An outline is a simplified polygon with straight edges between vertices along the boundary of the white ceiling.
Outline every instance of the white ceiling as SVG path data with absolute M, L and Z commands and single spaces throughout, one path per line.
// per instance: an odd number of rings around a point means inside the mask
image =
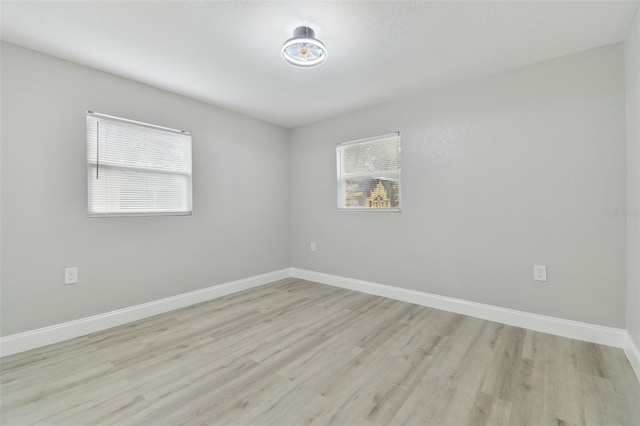
M 139 81 L 287 127 L 298 126 L 438 86 L 480 76 L 624 40 L 638 6 L 638 1 L 430 2 L 379 2 L 351 1 L 299 2 L 129 1 L 105 1 L 39 2 L 2 0 L 1 7 L 3 40 Z M 281 45 L 299 25 L 310 25 L 328 48 L 328 59 L 322 66 L 312 69 L 298 69 L 286 64 L 280 56 Z

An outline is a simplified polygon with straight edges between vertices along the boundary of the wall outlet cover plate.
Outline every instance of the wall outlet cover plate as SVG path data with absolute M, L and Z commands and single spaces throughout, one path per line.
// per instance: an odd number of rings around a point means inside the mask
M 547 280 L 547 272 L 546 265 L 534 265 L 534 275 L 533 277 L 535 281 L 541 281 L 546 282 Z

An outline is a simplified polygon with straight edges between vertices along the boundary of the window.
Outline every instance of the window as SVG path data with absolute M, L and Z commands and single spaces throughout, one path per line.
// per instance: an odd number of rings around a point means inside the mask
M 338 208 L 344 210 L 400 211 L 401 143 L 399 132 L 388 135 L 343 143 L 337 145 L 338 197 Z
M 191 137 L 190 133 L 91 112 L 87 112 L 88 216 L 111 216 L 188 215 L 192 213 L 192 170 Z

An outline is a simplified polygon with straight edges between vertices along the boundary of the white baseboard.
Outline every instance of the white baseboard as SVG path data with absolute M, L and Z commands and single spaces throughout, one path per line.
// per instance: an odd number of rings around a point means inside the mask
M 256 287 L 292 276 L 289 268 L 284 269 L 210 287 L 154 301 L 93 316 L 12 335 L 0 338 L 0 357 L 6 356 L 55 343 L 103 330 L 177 309 Z
M 473 317 L 574 339 L 627 349 L 630 338 L 626 330 L 622 329 L 596 325 L 530 313 L 443 296 L 349 278 L 296 268 L 291 268 L 291 273 L 293 277 L 388 298 L 466 315 Z
M 637 345 L 627 331 L 626 335 L 627 339 L 626 340 L 626 344 L 624 348 L 625 352 L 634 371 L 639 381 L 640 381 L 640 350 Z
M 270 283 L 285 278 L 292 277 L 416 304 L 528 329 L 580 340 L 622 348 L 625 352 L 636 375 L 640 381 L 640 350 L 626 330 L 596 325 L 535 314 L 412 290 L 296 268 L 287 268 L 280 270 L 214 286 L 118 310 L 0 338 L 0 357 L 6 356 L 85 335 L 156 315 Z
M 290 268 L 291 276 L 297 278 L 402 301 L 501 323 L 569 338 L 616 347 L 623 349 L 639 381 L 640 381 L 640 350 L 626 330 L 535 314 L 438 295 L 365 281 L 296 268 Z

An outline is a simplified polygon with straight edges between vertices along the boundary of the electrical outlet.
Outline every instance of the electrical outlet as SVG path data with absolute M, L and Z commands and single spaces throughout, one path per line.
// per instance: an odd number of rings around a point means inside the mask
M 315 242 L 311 242 L 310 245 L 310 251 L 312 252 L 316 252 L 316 244 Z
M 65 268 L 65 284 L 73 284 L 78 283 L 78 268 L 76 267 L 71 267 L 69 268 Z
M 533 272 L 533 279 L 536 281 L 541 281 L 546 282 L 547 280 L 547 270 L 546 265 L 534 265 Z

